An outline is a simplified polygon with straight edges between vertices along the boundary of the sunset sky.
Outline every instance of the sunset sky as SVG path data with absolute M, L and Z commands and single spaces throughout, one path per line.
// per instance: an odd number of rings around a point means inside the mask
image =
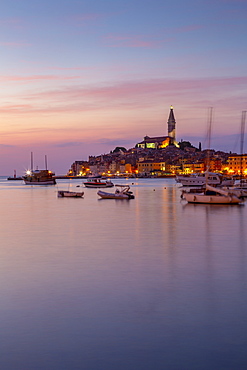
M 12 175 L 14 168 L 20 176 L 30 164 L 30 152 L 34 152 L 34 164 L 44 168 L 44 156 L 48 155 L 48 166 L 58 174 L 65 174 L 74 160 L 87 160 L 89 155 L 97 155 L 108 152 L 117 146 L 132 147 L 146 136 L 161 136 L 167 134 L 167 122 L 170 106 L 174 107 L 177 140 L 189 140 L 197 147 L 200 140 L 206 148 L 207 114 L 209 107 L 213 107 L 213 123 L 211 145 L 214 149 L 239 152 L 241 115 L 243 110 L 247 110 L 247 0 L 97 0 L 8 0 L 0 4 L 0 36 L 1 64 L 0 77 L 1 82 L 0 99 L 0 175 Z

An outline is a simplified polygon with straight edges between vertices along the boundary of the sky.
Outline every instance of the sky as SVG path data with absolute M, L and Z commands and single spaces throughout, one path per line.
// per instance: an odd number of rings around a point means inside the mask
M 86 0 L 9 0 L 0 4 L 0 83 L 0 175 L 12 175 L 14 170 L 21 176 L 30 165 L 30 153 L 33 152 L 35 167 L 44 168 L 44 157 L 48 157 L 48 167 L 57 174 L 66 174 L 74 160 L 87 160 L 89 156 L 108 153 L 117 146 L 123 146 L 127 149 L 132 148 L 146 136 L 167 136 L 167 122 L 171 104 L 174 108 L 177 141 L 188 140 L 197 147 L 200 141 L 203 149 L 207 147 L 208 111 L 213 108 L 211 148 L 240 153 L 241 112 L 247 110 L 247 50 L 246 46 L 247 24 L 247 0 Z M 243 151 L 247 151 L 247 144 L 245 139 Z

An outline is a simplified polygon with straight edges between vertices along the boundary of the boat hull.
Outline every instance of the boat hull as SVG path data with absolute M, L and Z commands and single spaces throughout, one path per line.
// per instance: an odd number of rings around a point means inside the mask
M 107 188 L 115 186 L 113 185 L 115 184 L 109 183 L 110 184 L 102 183 L 84 183 L 84 186 L 87 188 Z
M 15 181 L 19 181 L 24 179 L 21 177 L 8 177 L 7 180 L 9 180 L 13 181 L 14 180 Z
M 227 195 L 228 196 L 220 195 L 208 195 L 201 193 L 183 193 L 183 199 L 185 199 L 188 203 L 192 203 L 211 204 L 237 204 L 242 203 L 242 200 L 240 199 L 236 196 L 232 195 L 233 196 Z
M 133 194 L 117 193 L 109 193 L 101 191 L 97 191 L 99 192 L 97 194 L 103 199 L 117 199 L 122 200 L 127 199 L 125 200 L 134 199 L 134 195 Z
M 38 181 L 34 180 L 33 181 L 31 180 L 26 180 L 24 179 L 25 184 L 28 185 L 54 185 L 56 184 L 56 180 L 55 179 L 51 179 L 42 181 L 43 180 Z
M 75 198 L 82 198 L 84 194 L 84 192 L 79 192 L 63 191 L 58 191 L 58 193 L 57 194 L 59 198 L 67 197 L 72 198 L 72 197 Z

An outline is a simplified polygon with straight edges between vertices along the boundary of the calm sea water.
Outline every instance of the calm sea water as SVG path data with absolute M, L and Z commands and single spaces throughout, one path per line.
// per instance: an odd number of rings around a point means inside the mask
M 3 177 L 0 181 L 1 218 L 0 223 L 0 370 L 7 370 L 68 370 L 124 370 L 247 369 L 247 245 L 246 238 L 247 206 L 186 205 L 180 201 L 180 191 L 173 179 L 121 180 L 130 183 L 136 198 L 129 201 L 99 200 L 95 189 L 84 189 L 85 195 L 83 199 L 56 198 L 57 187 L 33 187 L 25 185 L 20 181 L 7 181 Z M 79 180 L 58 180 L 58 189 L 78 189 Z

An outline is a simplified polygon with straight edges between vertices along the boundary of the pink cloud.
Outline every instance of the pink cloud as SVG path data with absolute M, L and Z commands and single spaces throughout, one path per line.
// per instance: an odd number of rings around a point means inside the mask
M 87 13 L 83 14 L 80 14 L 76 16 L 73 17 L 73 20 L 79 22 L 91 21 L 95 21 L 99 19 L 104 17 L 104 15 L 99 13 Z
M 175 29 L 174 30 L 174 31 L 180 33 L 184 33 L 193 31 L 197 31 L 199 29 L 204 28 L 200 25 L 188 25 L 183 27 L 179 27 Z
M 31 46 L 31 44 L 24 42 L 0 42 L 1 47 L 2 46 L 15 47 L 15 48 L 18 47 L 18 48 L 21 47 Z
M 0 76 L 0 81 L 5 82 L 25 82 L 41 80 L 49 80 L 47 81 L 54 80 L 68 80 L 81 78 L 78 76 L 66 76 L 48 75 L 33 75 L 31 76 Z
M 153 38 L 145 39 L 144 36 L 134 35 L 130 36 L 120 35 L 108 35 L 104 37 L 104 43 L 109 47 L 120 47 L 141 48 L 154 48 L 159 47 L 162 43 L 170 41 L 169 39 L 165 40 L 158 40 Z
M 178 102 L 182 105 L 207 107 L 210 104 L 228 107 L 233 104 L 237 106 L 243 104 L 246 91 L 247 77 L 233 77 L 229 78 L 193 79 L 174 80 L 166 79 L 153 79 L 144 81 L 120 82 L 111 85 L 91 86 L 74 86 L 28 94 L 19 96 L 17 104 L 5 105 L 0 108 L 1 113 L 16 113 L 17 110 L 21 113 L 56 113 L 87 112 L 101 110 L 105 111 L 122 110 L 128 111 L 146 109 L 159 105 L 161 101 L 167 101 L 169 105 Z M 29 102 L 26 104 L 22 102 Z
M 11 26 L 13 29 L 13 27 L 15 28 L 19 28 L 23 26 L 23 21 L 21 19 L 17 18 L 9 18 L 3 19 L 4 18 L 0 19 L 0 24 L 3 25 Z

